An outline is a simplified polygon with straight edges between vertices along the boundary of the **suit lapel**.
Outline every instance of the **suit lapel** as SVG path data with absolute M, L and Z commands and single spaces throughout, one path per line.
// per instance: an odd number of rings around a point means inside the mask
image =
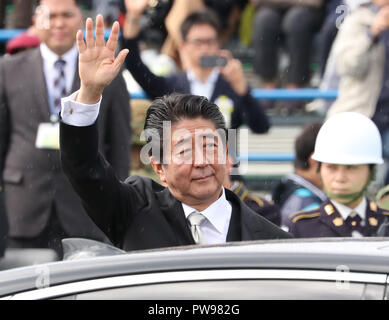
M 188 77 L 186 72 L 183 72 L 177 75 L 178 85 L 179 86 L 181 87 L 181 91 L 184 93 L 191 93 L 190 84 Z
M 79 74 L 78 61 L 78 57 L 77 55 L 76 64 L 75 72 L 74 76 L 71 90 L 72 91 L 67 94 L 69 95 L 74 92 L 80 89 L 80 81 Z
M 43 64 L 43 60 L 40 51 L 39 47 L 36 49 L 32 49 L 30 63 L 28 63 L 28 67 L 30 68 L 30 72 L 26 75 L 33 75 L 34 79 L 33 80 L 27 76 L 26 79 L 28 82 L 28 86 L 25 87 L 31 87 L 33 96 L 36 101 L 37 105 L 41 112 L 43 118 L 45 122 L 50 122 L 50 110 L 48 100 L 48 95 L 46 81 L 44 74 Z
M 237 207 L 235 203 L 231 202 L 232 210 L 230 222 L 226 240 L 228 242 L 236 241 L 240 241 L 242 239 L 241 216 L 239 208 Z
M 216 80 L 213 93 L 212 93 L 210 101 L 214 102 L 218 97 L 222 94 L 221 89 L 223 86 L 223 79 L 219 73 L 217 80 Z M 225 93 L 224 94 L 225 96 Z
M 336 234 L 341 237 L 350 237 L 351 233 L 349 229 L 345 224 L 345 222 L 336 208 L 329 200 L 328 200 L 323 203 L 321 207 L 321 211 L 319 219 L 323 223 L 328 227 Z
M 230 223 L 229 233 L 227 239 L 233 237 L 232 232 L 236 226 L 232 225 L 237 223 L 240 228 L 240 240 L 245 241 L 259 239 L 262 232 L 261 228 L 261 224 L 256 221 L 256 214 L 251 211 L 243 202 L 239 201 L 239 199 L 231 190 L 225 189 L 226 196 L 227 200 L 231 203 L 232 207 L 232 215 Z
M 160 199 L 161 199 L 160 203 L 166 204 L 161 207 L 169 223 L 173 230 L 172 231 L 176 238 L 179 245 L 195 244 L 194 240 L 191 233 L 186 220 L 182 205 L 170 192 L 168 188 L 165 188 L 159 195 Z

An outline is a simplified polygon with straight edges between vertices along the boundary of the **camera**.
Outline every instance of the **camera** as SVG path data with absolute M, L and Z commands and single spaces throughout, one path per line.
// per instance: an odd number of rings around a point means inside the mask
M 205 55 L 200 58 L 200 66 L 204 68 L 224 67 L 227 63 L 227 58 L 221 56 L 213 55 Z

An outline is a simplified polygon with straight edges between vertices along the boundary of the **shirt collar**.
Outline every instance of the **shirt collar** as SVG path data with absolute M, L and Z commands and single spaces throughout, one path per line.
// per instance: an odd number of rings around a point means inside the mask
M 206 80 L 207 81 L 203 84 L 213 84 L 216 82 L 219 75 L 219 71 L 215 68 L 214 68 L 211 73 Z M 193 82 L 202 83 L 194 73 L 193 71 L 189 70 L 187 72 L 188 81 L 192 83 Z
M 230 212 L 232 211 L 228 208 L 232 206 L 227 200 L 225 194 L 225 190 L 223 186 L 222 191 L 222 195 L 213 203 L 209 207 L 199 213 L 205 216 L 210 223 L 216 228 L 219 233 L 223 232 L 225 224 L 230 220 L 225 218 L 227 216 L 219 213 L 223 212 Z M 182 205 L 186 219 L 192 212 L 199 212 L 199 211 L 183 203 Z
M 56 61 L 60 58 L 65 61 L 68 65 L 74 64 L 77 58 L 78 52 L 76 44 L 68 51 L 64 54 L 61 56 L 59 56 L 50 49 L 48 47 L 45 43 L 41 43 L 40 48 L 41 54 L 44 61 L 51 65 L 54 65 Z
M 360 217 L 361 217 L 362 221 L 365 220 L 366 215 L 367 201 L 365 197 L 364 197 L 360 203 L 356 208 L 352 209 L 338 202 L 331 200 L 331 201 L 336 208 L 343 219 L 346 220 L 349 215 L 353 212 L 357 212 Z

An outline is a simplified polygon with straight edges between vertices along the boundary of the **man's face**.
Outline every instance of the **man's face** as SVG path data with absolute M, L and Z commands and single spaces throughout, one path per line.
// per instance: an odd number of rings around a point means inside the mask
M 170 145 L 165 146 L 164 154 L 165 154 L 164 160 L 169 163 L 163 165 L 153 166 L 163 183 L 169 187 L 169 189 L 176 199 L 192 207 L 204 209 L 218 199 L 221 194 L 221 190 L 226 172 L 226 149 L 218 131 L 216 131 L 215 126 L 211 121 L 200 118 L 193 119 L 184 119 L 171 126 L 171 136 Z
M 211 25 L 205 24 L 199 24 L 191 27 L 182 45 L 182 49 L 181 53 L 185 55 L 184 60 L 189 62 L 191 66 L 195 67 L 199 67 L 200 63 L 200 57 L 204 55 L 217 55 L 220 49 L 220 45 L 217 32 Z
M 325 190 L 335 195 L 347 195 L 357 193 L 362 191 L 366 185 L 370 177 L 370 170 L 369 165 L 365 164 L 361 165 L 340 165 L 336 164 L 322 163 L 320 171 L 321 176 L 323 184 Z M 342 199 L 340 198 L 332 199 L 342 203 Z
M 77 32 L 83 25 L 83 19 L 81 11 L 74 0 L 41 0 L 40 3 L 41 6 L 34 17 L 35 24 L 40 40 L 46 44 L 52 51 L 59 55 L 62 55 L 72 48 L 75 42 Z

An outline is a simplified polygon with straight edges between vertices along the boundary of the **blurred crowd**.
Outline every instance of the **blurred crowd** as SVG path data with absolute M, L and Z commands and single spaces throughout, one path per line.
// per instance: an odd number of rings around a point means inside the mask
M 84 26 L 85 16 L 103 15 L 106 30 L 111 28 L 114 21 L 119 20 L 122 33 L 120 46 L 130 50 L 121 73 L 104 91 L 99 122 L 100 148 L 122 181 L 131 173 L 158 178 L 151 169 L 140 162 L 140 152 L 144 144 L 140 137 L 150 100 L 176 92 L 201 95 L 218 105 L 230 129 L 246 126 L 255 134 L 267 134 L 272 125 L 268 115 L 281 108 L 287 117 L 294 117 L 308 111 L 315 111 L 324 121 L 305 124 L 295 142 L 294 170 L 280 181 L 266 198 L 249 190 L 240 174 L 228 174 L 224 186 L 234 192 L 253 210 L 297 237 L 356 237 L 389 235 L 389 201 L 389 0 L 109 0 L 63 0 L 0 0 L 0 28 L 23 29 L 22 33 L 0 45 L 0 148 L 0 257 L 6 248 L 52 248 L 61 257 L 61 239 L 68 237 L 84 237 L 107 242 L 106 236 L 93 223 L 61 170 L 58 137 L 60 99 L 79 88 L 77 60 L 76 32 Z M 257 100 L 250 94 L 253 87 L 270 90 L 278 88 L 295 89 L 311 87 L 339 90 L 336 101 L 316 100 L 308 103 L 298 100 L 278 102 L 274 100 Z M 247 79 L 247 56 L 241 52 L 254 53 L 248 59 L 256 82 Z M 148 100 L 131 98 L 131 94 L 140 89 L 146 93 Z M 229 170 L 239 167 L 238 159 L 230 159 Z M 51 7 L 64 9 L 55 15 L 50 11 Z

